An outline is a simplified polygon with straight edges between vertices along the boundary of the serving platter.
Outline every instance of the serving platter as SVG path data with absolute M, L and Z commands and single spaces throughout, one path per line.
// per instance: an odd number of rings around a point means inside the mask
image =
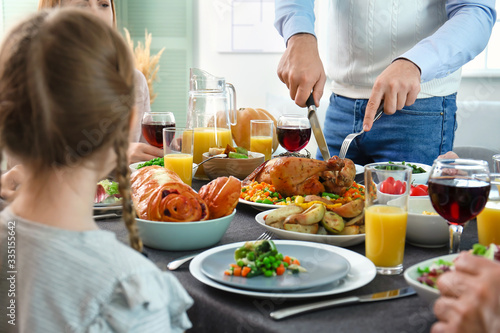
M 332 251 L 330 247 L 320 248 L 313 246 L 309 243 L 304 244 L 292 244 L 294 245 L 281 244 L 278 250 L 281 254 L 297 258 L 300 262 L 302 267 L 308 271 L 292 274 L 289 270 L 282 275 L 270 278 L 262 275 L 250 278 L 224 275 L 223 271 L 229 268 L 229 264 L 234 263 L 234 253 L 240 246 L 233 244 L 229 244 L 215 248 L 211 253 L 205 256 L 201 263 L 201 271 L 208 277 L 217 282 L 237 288 L 261 291 L 290 291 L 317 287 L 325 284 L 332 283 L 344 278 L 350 270 L 350 266 L 347 260 L 342 256 Z
M 270 226 L 266 225 L 264 217 L 274 210 L 268 210 L 257 214 L 255 218 L 256 222 L 274 234 L 281 239 L 297 240 L 313 242 L 322 243 L 343 247 L 352 246 L 363 243 L 365 240 L 365 234 L 351 235 L 326 235 L 312 234 L 302 233 L 275 228 Z
M 325 284 L 317 287 L 287 292 L 280 291 L 276 292 L 272 291 L 257 291 L 237 288 L 214 281 L 204 274 L 201 269 L 201 264 L 206 257 L 212 253 L 215 249 L 208 250 L 202 253 L 193 259 L 190 264 L 190 272 L 197 280 L 206 285 L 217 289 L 241 295 L 257 298 L 268 298 L 298 300 L 331 295 L 342 293 L 357 289 L 366 285 L 372 281 L 376 275 L 376 270 L 374 264 L 367 258 L 355 252 L 345 249 L 325 244 L 313 243 L 285 240 L 274 240 L 280 252 L 281 245 L 307 245 L 313 248 L 327 250 L 343 257 L 347 260 L 350 266 L 349 272 L 345 278 L 340 280 Z M 244 242 L 232 244 L 235 246 L 242 246 Z

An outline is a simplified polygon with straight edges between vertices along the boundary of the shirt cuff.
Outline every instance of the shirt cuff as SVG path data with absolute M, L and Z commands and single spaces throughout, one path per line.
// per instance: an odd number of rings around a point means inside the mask
M 415 64 L 419 69 L 421 73 L 421 83 L 426 82 L 438 77 L 447 76 L 445 75 L 439 75 L 436 71 L 439 66 L 439 61 L 439 57 L 429 52 L 422 52 L 413 48 L 402 54 L 399 58 L 403 58 L 408 60 Z
M 289 19 L 286 23 L 283 30 L 283 36 L 287 45 L 289 38 L 296 34 L 303 33 L 307 33 L 311 34 L 315 36 L 314 27 L 314 18 L 307 17 L 307 15 L 295 15 Z

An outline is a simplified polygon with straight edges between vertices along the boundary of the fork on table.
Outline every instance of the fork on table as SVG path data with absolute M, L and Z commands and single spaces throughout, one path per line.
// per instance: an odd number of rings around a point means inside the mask
M 175 260 L 169 263 L 168 262 L 167 268 L 172 271 L 175 270 L 185 263 L 189 261 L 198 255 L 200 253 L 195 253 Z M 269 240 L 275 235 L 271 232 L 267 231 L 263 233 L 256 239 L 259 240 Z
M 361 134 L 363 134 L 365 131 L 362 129 L 360 132 L 349 134 L 344 140 L 341 147 L 339 155 L 339 158 L 343 159 L 345 157 L 349 147 L 354 138 L 355 138 Z M 373 121 L 375 122 L 377 120 L 381 117 L 384 111 L 383 105 L 383 101 L 377 110 Z

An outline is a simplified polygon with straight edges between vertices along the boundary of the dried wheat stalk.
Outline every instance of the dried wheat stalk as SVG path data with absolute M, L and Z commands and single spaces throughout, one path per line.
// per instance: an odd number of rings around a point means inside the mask
M 145 32 L 145 41 L 144 45 L 139 41 L 136 47 L 134 47 L 134 42 L 131 38 L 129 31 L 124 27 L 126 40 L 133 54 L 136 68 L 142 72 L 146 78 L 149 90 L 151 105 L 155 99 L 157 94 L 153 91 L 153 84 L 157 79 L 157 74 L 160 68 L 159 63 L 161 57 L 165 49 L 166 48 L 162 48 L 156 55 L 151 55 L 150 48 L 151 47 L 152 37 L 151 33 L 148 34 L 147 29 Z

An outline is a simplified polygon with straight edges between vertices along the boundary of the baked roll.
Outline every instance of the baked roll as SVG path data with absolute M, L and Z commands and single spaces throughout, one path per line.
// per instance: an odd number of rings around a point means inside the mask
M 189 186 L 182 182 L 182 181 L 176 173 L 159 166 L 148 166 L 135 171 L 131 176 L 131 184 L 132 198 L 138 217 L 145 220 L 169 222 L 187 222 L 208 220 L 209 216 L 209 211 L 206 202 Z
M 232 213 L 238 202 L 241 190 L 241 181 L 231 175 L 230 177 L 220 177 L 213 180 L 209 183 L 201 188 L 199 192 L 200 197 L 207 203 L 210 214 L 210 219 L 214 219 L 229 215 Z

